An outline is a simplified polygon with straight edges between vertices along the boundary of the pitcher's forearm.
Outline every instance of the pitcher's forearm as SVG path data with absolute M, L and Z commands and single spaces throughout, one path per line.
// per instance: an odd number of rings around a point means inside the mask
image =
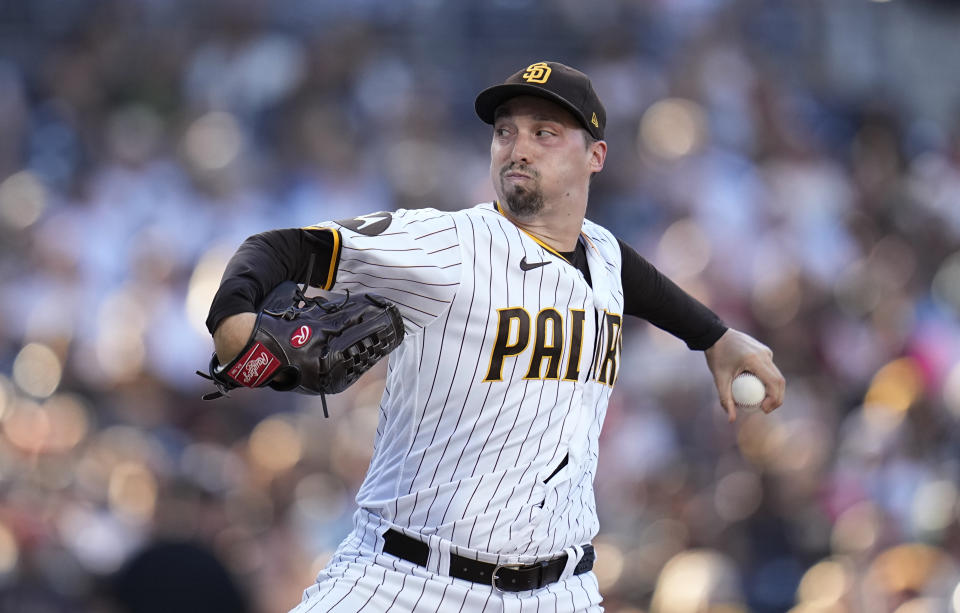
M 254 313 L 239 313 L 230 316 L 223 320 L 215 331 L 213 336 L 216 353 L 220 364 L 225 364 L 232 360 L 246 345 L 252 334 L 258 316 Z

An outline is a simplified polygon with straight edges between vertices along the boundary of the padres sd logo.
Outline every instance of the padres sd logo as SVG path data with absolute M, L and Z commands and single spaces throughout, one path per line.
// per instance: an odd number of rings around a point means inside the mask
M 547 82 L 552 70 L 545 62 L 538 62 L 527 67 L 526 70 L 522 76 L 523 79 L 530 83 L 539 83 L 541 84 Z

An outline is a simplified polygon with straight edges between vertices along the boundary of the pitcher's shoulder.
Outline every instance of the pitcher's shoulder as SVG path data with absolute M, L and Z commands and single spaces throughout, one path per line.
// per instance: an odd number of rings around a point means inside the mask
M 485 202 L 463 209 L 451 212 L 453 218 L 457 223 L 467 227 L 472 223 L 474 228 L 485 227 L 489 228 L 498 227 L 497 224 L 508 220 L 499 212 L 496 202 Z
M 456 212 L 462 215 L 474 218 L 503 217 L 499 210 L 496 202 L 483 202 L 461 210 Z
M 613 249 L 619 252 L 619 244 L 615 235 L 604 227 L 588 219 L 584 219 L 581 229 L 583 235 L 593 243 L 597 248 L 602 250 Z

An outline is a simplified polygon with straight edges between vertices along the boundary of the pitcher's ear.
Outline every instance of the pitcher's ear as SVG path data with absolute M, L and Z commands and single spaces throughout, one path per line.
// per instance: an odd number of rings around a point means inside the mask
M 599 172 L 603 169 L 607 152 L 607 143 L 602 140 L 598 140 L 591 143 L 589 147 L 590 155 L 589 161 L 591 172 Z

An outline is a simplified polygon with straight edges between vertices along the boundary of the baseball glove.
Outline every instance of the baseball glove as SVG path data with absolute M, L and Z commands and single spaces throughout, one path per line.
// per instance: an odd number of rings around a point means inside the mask
M 325 417 L 327 409 L 324 395 L 343 391 L 380 360 L 399 345 L 404 335 L 404 328 L 397 306 L 375 294 L 342 295 L 335 301 L 319 297 L 307 298 L 294 282 L 285 282 L 275 288 L 262 303 L 252 335 L 245 348 L 229 363 L 221 366 L 215 352 L 211 359 L 207 374 L 197 370 L 198 375 L 211 380 L 218 389 L 203 396 L 206 401 L 228 395 L 230 390 L 240 387 L 258 387 L 269 386 L 274 389 L 321 396 Z

